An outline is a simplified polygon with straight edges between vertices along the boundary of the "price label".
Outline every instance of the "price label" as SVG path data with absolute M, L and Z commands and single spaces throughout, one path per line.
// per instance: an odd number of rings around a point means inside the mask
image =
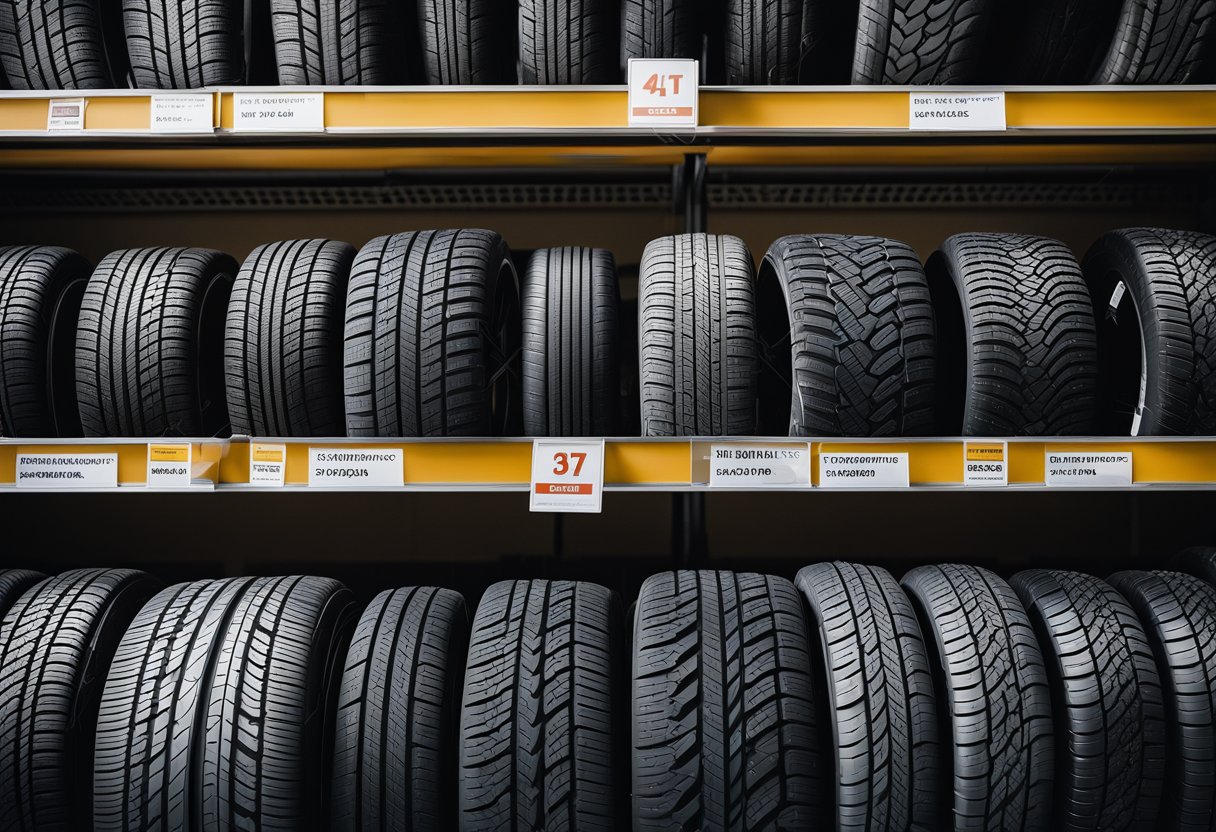
M 57 489 L 88 488 L 116 488 L 118 484 L 118 457 L 117 453 L 91 454 L 19 454 L 16 461 L 16 487 L 22 488 Z
M 281 444 L 255 443 L 250 443 L 249 472 L 249 485 L 259 487 L 283 487 L 285 480 L 286 445 Z
M 909 457 L 907 452 L 891 453 L 829 453 L 819 454 L 819 486 L 825 488 L 909 488 Z
M 809 445 L 791 446 L 775 446 L 715 444 L 711 446 L 709 486 L 714 487 L 769 487 L 810 486 L 810 456 Z
M 1048 452 L 1045 456 L 1045 484 L 1054 487 L 1120 487 L 1132 485 L 1133 478 L 1132 452 L 1111 453 L 1091 452 Z
M 403 449 L 388 449 L 310 448 L 309 487 L 341 487 L 403 487 Z
M 530 510 L 534 512 L 565 512 L 600 513 L 602 508 L 604 441 L 577 441 L 538 439 L 533 443 L 530 497 Z
M 698 85 L 699 69 L 697 60 L 681 59 L 630 59 L 628 63 L 628 123 L 630 127 L 687 128 L 696 127 L 698 114 Z
M 149 130 L 154 133 L 210 133 L 214 131 L 214 102 L 211 94 L 201 93 L 170 93 L 151 95 Z
M 269 93 L 237 93 L 233 95 L 234 116 L 233 129 L 239 132 L 323 132 L 325 128 L 324 115 L 324 92 L 275 92 Z
M 191 482 L 192 445 L 188 444 L 148 444 L 147 486 L 154 488 L 189 487 Z
M 47 131 L 80 131 L 84 129 L 84 117 L 86 105 L 86 100 L 82 98 L 75 99 L 53 99 L 48 102 L 48 114 Z
M 910 107 L 909 128 L 914 131 L 1006 131 L 1006 98 L 1004 92 L 972 93 L 912 92 L 909 97 Z
M 964 442 L 964 484 L 970 486 L 1008 486 L 1008 448 L 1006 442 Z

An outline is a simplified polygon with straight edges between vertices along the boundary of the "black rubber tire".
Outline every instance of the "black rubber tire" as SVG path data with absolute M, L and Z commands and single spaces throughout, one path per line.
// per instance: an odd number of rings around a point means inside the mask
M 105 89 L 114 87 L 104 45 L 99 5 L 102 0 L 9 0 L 0 4 L 0 64 L 11 88 L 17 90 L 66 90 Z
M 1093 84 L 1208 84 L 1216 80 L 1216 7 L 1206 0 L 1124 0 L 1113 39 L 1102 63 L 1093 78 Z
M 805 57 L 802 39 L 806 0 L 726 0 L 725 52 L 725 72 L 727 85 L 790 85 L 798 83 L 801 63 Z
M 456 827 L 457 730 L 464 664 L 470 632 L 464 600 L 457 592 L 426 587 L 381 591 L 361 614 L 347 654 L 338 696 L 329 826 L 333 832 L 371 832 L 408 829 L 418 832 L 442 832 Z
M 956 565 L 916 567 L 902 579 L 924 632 L 939 698 L 939 720 L 944 735 L 941 797 L 947 801 L 941 814 L 957 831 L 1022 830 L 1030 832 L 1048 828 L 1052 813 L 1054 753 L 1050 688 L 1043 658 L 1028 617 L 1011 586 L 986 568 Z
M 0 796 L 0 828 L 8 832 L 71 832 L 88 828 L 91 813 L 90 790 L 95 730 L 103 682 L 124 631 L 156 587 L 154 580 L 138 571 L 87 569 L 66 572 L 33 585 L 14 603 L 0 623 Z
M 1119 830 L 1150 832 L 1157 827 L 1166 761 L 1166 731 L 1160 678 L 1146 634 L 1129 603 L 1112 587 L 1097 578 L 1076 572 L 1032 570 L 1016 574 L 1010 582 L 1026 607 L 1043 652 L 1051 685 L 1057 744 L 1053 830 L 1072 832 Z
M 1026 235 L 976 233 L 951 236 L 929 260 L 926 268 L 938 326 L 939 388 L 938 409 L 941 435 L 986 436 L 1043 436 L 1092 434 L 1098 417 L 1098 350 L 1092 303 L 1078 263 L 1066 246 L 1056 240 Z
M 211 86 L 241 84 L 244 79 L 244 50 L 243 33 L 244 3 L 240 0 L 122 0 L 125 38 L 133 86 L 138 89 L 193 89 Z
M 751 831 L 828 828 L 829 801 L 826 766 L 815 717 L 812 669 L 807 624 L 798 590 L 786 579 L 747 573 L 681 571 L 658 574 L 643 582 L 633 624 L 633 718 L 633 830 L 665 830 L 745 829 Z
M 620 394 L 617 340 L 618 336 L 619 290 L 613 254 L 605 249 L 566 247 L 537 250 L 531 257 L 523 285 L 522 386 L 524 434 L 531 436 L 616 436 L 617 406 Z
M 35 584 L 45 579 L 47 575 L 29 570 L 19 569 L 5 569 L 0 571 L 0 620 L 17 601 L 25 591 Z
M 1040 85 L 1056 84 L 1081 85 L 1089 83 L 1097 70 L 1112 39 L 1119 14 L 1119 3 L 1108 0 L 1023 0 L 1017 3 L 997 2 L 991 10 L 996 16 L 985 50 L 984 68 L 978 79 L 987 84 Z
M 761 434 L 809 436 L 925 436 L 935 431 L 935 330 L 927 280 L 916 254 L 906 244 L 882 238 L 835 235 L 796 235 L 779 238 L 768 250 L 757 279 L 758 328 L 762 353 Z
M 619 66 L 620 8 L 614 0 L 518 0 L 519 68 L 520 83 L 528 85 L 596 85 L 621 83 Z
M 861 0 L 858 21 L 857 40 L 854 53 L 852 83 L 859 84 L 942 85 L 979 83 L 983 81 L 977 74 L 983 60 L 997 0 Z
M 27 246 L 23 247 L 0 247 L 0 437 L 75 437 L 81 433 L 75 386 L 75 339 L 80 306 L 91 269 L 90 264 L 76 252 L 64 248 Z
M 1168 734 L 1164 800 L 1154 828 L 1196 832 L 1209 829 L 1216 814 L 1216 685 L 1216 589 L 1193 576 L 1167 572 L 1124 571 L 1107 579 L 1131 603 L 1146 631 L 1161 676 Z
M 1216 587 L 1216 547 L 1201 546 L 1188 548 L 1178 553 L 1175 559 L 1177 569 L 1200 578 L 1210 585 Z
M 412 232 L 378 237 L 365 244 L 354 261 L 345 302 L 344 387 L 346 432 L 351 436 L 473 436 L 518 435 L 520 414 L 518 281 L 506 242 L 496 233 L 479 229 Z
M 703 0 L 621 0 L 621 34 L 623 62 L 627 65 L 628 58 L 671 58 L 702 59 L 705 49 L 704 39 L 710 24 Z
M 356 615 L 350 593 L 337 582 L 317 577 L 250 578 L 182 583 L 161 592 L 144 607 L 123 638 L 106 682 L 98 721 L 94 776 L 94 832 L 256 828 L 262 830 L 318 830 L 324 828 L 324 801 L 328 783 L 326 746 L 332 738 L 333 707 L 342 652 Z
M 103 258 L 92 273 L 83 296 L 77 327 L 75 358 L 76 391 L 82 428 L 86 436 L 214 436 L 227 432 L 228 414 L 219 355 L 222 345 L 224 320 L 237 263 L 230 256 L 213 250 L 190 248 L 145 248 L 116 251 Z
M 481 85 L 512 84 L 516 82 L 517 28 L 517 3 L 512 0 L 418 0 L 418 17 L 424 69 L 427 83 L 434 85 Z
M 232 289 L 224 336 L 224 363 L 228 405 L 233 434 L 261 436 L 344 436 L 342 389 L 342 314 L 355 249 L 350 244 L 323 240 L 299 240 L 267 244 L 256 248 L 242 264 Z
M 1092 246 L 1083 262 L 1099 326 L 1099 343 L 1102 350 L 1103 432 L 1112 435 L 1206 435 L 1216 433 L 1216 284 L 1210 277 L 1216 270 L 1216 237 L 1192 232 L 1143 228 L 1110 231 Z M 1114 310 L 1109 307 L 1120 284 L 1126 288 Z
M 459 785 L 460 831 L 471 832 L 498 830 L 612 830 L 621 828 L 623 793 L 623 631 L 619 600 L 604 587 L 578 581 L 502 581 L 491 586 L 482 598 L 473 623 L 462 704 Z
M 414 22 L 406 12 L 407 4 L 394 0 L 269 0 L 278 82 L 284 85 L 382 85 L 403 84 L 409 82 L 408 61 L 414 46 L 412 39 Z
M 830 710 L 834 756 L 825 755 L 828 762 L 834 760 L 834 828 L 838 830 L 932 830 L 942 828 L 939 816 L 939 745 L 936 702 L 928 654 L 914 610 L 897 582 L 885 569 L 838 562 L 812 565 L 799 571 L 796 583 L 810 607 L 810 628 L 817 636 L 820 659 L 814 663 L 817 699 Z
M 750 435 L 755 433 L 757 418 L 757 378 L 759 369 L 752 255 L 737 236 L 687 234 L 656 239 L 645 246 L 639 279 L 640 379 L 643 436 L 697 436 Z

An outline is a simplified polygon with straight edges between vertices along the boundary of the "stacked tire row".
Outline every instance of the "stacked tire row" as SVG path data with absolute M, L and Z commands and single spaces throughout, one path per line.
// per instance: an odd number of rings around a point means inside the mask
M 262 51 L 273 55 L 273 77 L 281 84 L 375 85 L 380 84 L 619 84 L 628 58 L 695 58 L 703 61 L 707 81 L 735 85 L 780 84 L 1197 84 L 1210 82 L 1216 69 L 1216 12 L 1206 0 L 1038 0 L 1021 4 L 984 0 L 731 0 L 707 6 L 683 0 L 422 0 L 411 4 L 370 0 L 126 0 L 121 4 L 100 0 L 12 0 L 0 5 L 0 63 L 10 85 L 17 89 L 182 88 L 266 82 L 249 70 Z
M 645 581 L 627 622 L 617 595 L 594 584 L 559 580 L 505 581 L 487 589 L 470 623 L 460 594 L 436 588 L 390 589 L 363 606 L 337 581 L 311 577 L 207 579 L 163 588 L 139 571 L 86 569 L 47 578 L 18 570 L 0 574 L 0 824 L 6 830 L 258 829 L 415 830 L 736 829 L 1203 830 L 1216 812 L 1216 587 L 1216 553 L 1190 550 L 1178 562 L 1192 572 L 1130 571 L 1103 580 L 1081 573 L 1035 569 L 1004 579 L 985 569 L 965 565 L 919 566 L 898 582 L 884 569 L 838 562 L 807 566 L 795 579 L 731 572 L 669 572 Z

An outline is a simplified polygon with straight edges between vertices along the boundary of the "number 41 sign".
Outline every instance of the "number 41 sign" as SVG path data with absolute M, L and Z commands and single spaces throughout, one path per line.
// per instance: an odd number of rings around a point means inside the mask
M 530 507 L 533 512 L 571 512 L 600 513 L 602 504 L 604 441 L 582 440 L 538 439 L 533 443 Z
M 630 59 L 628 63 L 629 116 L 628 123 L 630 127 L 678 127 L 691 128 L 697 126 L 699 68 L 697 60 L 683 59 Z

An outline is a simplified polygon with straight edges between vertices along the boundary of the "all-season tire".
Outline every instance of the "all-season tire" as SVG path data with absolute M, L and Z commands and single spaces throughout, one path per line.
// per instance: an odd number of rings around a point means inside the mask
M 34 90 L 106 89 L 114 87 L 103 40 L 99 0 L 10 0 L 0 4 L 0 64 L 12 90 Z
M 382 85 L 407 83 L 410 54 L 417 48 L 412 40 L 413 20 L 407 20 L 407 4 L 391 0 L 269 0 L 275 59 L 279 83 L 286 85 Z
M 155 582 L 139 571 L 87 569 L 66 572 L 32 585 L 10 608 L 0 624 L 0 828 L 8 832 L 71 832 L 89 828 L 91 804 L 89 787 L 101 686 L 125 629 L 155 588 Z
M 1216 6 L 1206 0 L 1124 0 L 1113 38 L 1103 61 L 1092 81 L 1099 84 L 1210 84 L 1216 74 Z
M 409 829 L 419 832 L 440 832 L 456 827 L 457 730 L 464 663 L 468 640 L 468 621 L 463 598 L 453 591 L 424 587 L 381 591 L 362 613 L 347 653 L 338 696 L 329 828 L 335 832 L 370 832 Z
M 977 77 L 996 5 L 995 0 L 860 0 L 857 39 L 853 62 L 853 84 L 945 85 L 978 83 L 984 80 Z
M 77 327 L 75 358 L 76 391 L 82 428 L 86 436 L 213 436 L 227 431 L 228 414 L 219 358 L 223 335 L 223 322 L 237 263 L 228 255 L 211 250 L 190 248 L 145 248 L 117 251 L 103 258 L 91 275 L 83 296 Z
M 523 285 L 523 411 L 524 433 L 531 436 L 610 436 L 616 434 L 616 409 L 620 393 L 618 374 L 617 339 L 619 292 L 613 255 L 607 250 L 568 247 L 537 250 L 531 257 Z
M 1164 799 L 1155 827 L 1197 832 L 1210 829 L 1216 810 L 1216 679 L 1216 589 L 1193 576 L 1167 572 L 1124 571 L 1107 579 L 1131 604 L 1143 624 L 1161 676 L 1168 733 Z
M 640 378 L 643 436 L 698 436 L 749 435 L 756 429 L 758 357 L 752 255 L 737 236 L 688 234 L 655 239 L 645 247 L 639 280 Z
M 682 571 L 652 576 L 641 587 L 633 622 L 632 743 L 633 828 L 639 832 L 658 830 L 746 829 L 753 831 L 828 828 L 826 774 L 816 719 L 807 624 L 798 592 L 788 580 L 754 574 Z
M 345 305 L 344 387 L 346 431 L 352 436 L 469 436 L 518 435 L 520 415 L 518 355 L 519 332 L 518 283 L 507 245 L 497 233 L 478 229 L 410 232 L 375 238 L 365 245 L 354 260 Z
M 621 77 L 618 65 L 620 12 L 619 6 L 612 0 L 519 0 L 519 62 L 520 82 L 524 84 L 557 85 L 589 85 L 618 83 Z
M 1070 251 L 1059 241 L 1026 235 L 977 233 L 954 235 L 929 259 L 927 270 L 938 326 L 940 431 L 945 435 L 988 436 L 1032 435 L 1037 436 L 1092 434 L 1098 415 L 1098 350 L 1092 303 L 1079 266 Z
M 475 85 L 510 84 L 516 81 L 517 4 L 512 0 L 418 0 L 418 22 L 427 83 L 438 85 Z
M 1102 351 L 1103 433 L 1118 435 L 1179 435 L 1216 433 L 1216 282 L 1210 279 L 1216 271 L 1216 237 L 1192 232 L 1132 227 L 1107 233 L 1092 246 L 1084 259 Z
M 224 334 L 224 367 L 229 412 L 233 434 L 268 436 L 340 436 L 344 434 L 342 391 L 342 310 L 355 249 L 350 244 L 323 240 L 299 240 L 266 244 L 255 249 L 243 263 L 233 285 Z
M 948 800 L 942 815 L 955 830 L 1042 830 L 1050 824 L 1054 760 L 1053 731 L 1049 683 L 1043 658 L 1028 617 L 1012 588 L 994 573 L 976 566 L 943 565 L 914 568 L 902 580 L 925 634 L 939 698 L 939 715 L 945 738 L 942 796 Z
M 803 59 L 802 41 L 805 0 L 726 0 L 725 57 L 726 83 L 730 85 L 788 85 L 798 83 L 800 66 Z
M 211 86 L 240 84 L 244 77 L 244 49 L 242 32 L 244 9 L 243 0 L 122 0 L 126 46 L 133 85 L 139 89 L 193 89 Z
M 915 613 L 898 583 L 885 569 L 838 562 L 812 565 L 799 571 L 796 583 L 809 605 L 813 654 L 817 643 L 820 660 L 814 663 L 817 694 L 830 712 L 834 755 L 834 828 L 841 830 L 870 830 L 877 826 L 892 829 L 925 830 L 939 829 L 939 746 L 935 696 L 928 655 Z
M 1017 573 L 1011 581 L 1030 617 L 1046 661 L 1057 731 L 1057 761 L 1053 829 L 1069 832 L 1108 830 L 1154 830 L 1158 824 L 1167 752 L 1160 677 L 1148 639 L 1133 609 L 1113 587 L 1094 577 L 1074 572 L 1033 570 Z
M 622 19 L 621 30 L 622 52 L 625 63 L 632 58 L 678 58 L 701 59 L 704 51 L 703 39 L 709 27 L 703 2 L 696 0 L 621 0 Z
M 800 436 L 898 436 L 930 434 L 935 429 L 934 412 L 936 351 L 933 315 L 926 275 L 914 252 L 904 243 L 881 238 L 828 235 L 799 235 L 780 238 L 770 248 L 759 271 L 757 301 L 761 350 L 765 353 L 761 395 L 761 433 Z
M 1101 63 L 1114 34 L 1120 3 L 1109 0 L 1024 0 L 1018 3 L 997 3 L 991 12 L 996 16 L 986 48 L 986 59 L 979 81 L 989 84 L 1043 85 L 1052 84 L 1084 85 L 1090 82 Z
M 587 582 L 541 581 L 504 581 L 491 586 L 482 598 L 473 623 L 465 679 L 460 729 L 459 828 L 463 832 L 510 830 L 612 830 L 621 828 L 622 772 L 622 626 L 618 599 L 610 591 Z
M 60 247 L 0 247 L 0 437 L 75 437 L 82 433 L 76 398 L 74 360 L 76 330 L 80 307 L 91 266 L 80 254 Z
M 29 570 L 17 569 L 0 570 L 0 620 L 17 601 L 28 588 L 47 577 L 43 574 Z

